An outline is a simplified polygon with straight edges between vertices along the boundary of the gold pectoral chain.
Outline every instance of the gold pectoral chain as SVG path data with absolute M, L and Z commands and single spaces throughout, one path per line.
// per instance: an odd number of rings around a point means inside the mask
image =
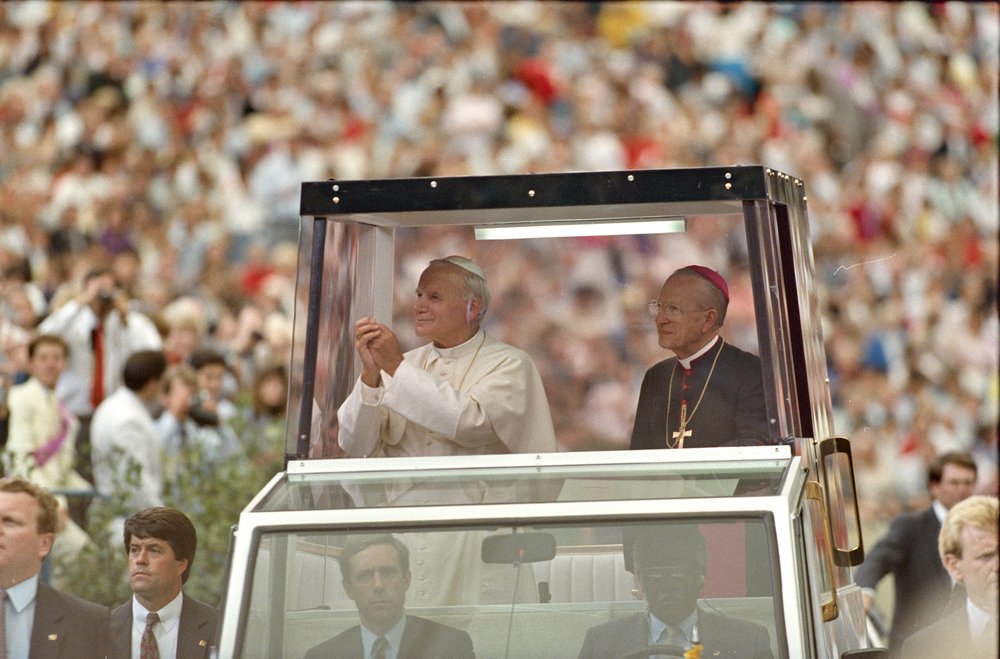
M 687 428 L 687 424 L 691 422 L 702 401 L 724 345 L 724 340 L 720 338 L 720 344 L 712 363 L 711 367 L 698 399 L 690 415 L 687 414 L 687 402 L 682 397 L 679 427 L 678 431 L 672 433 L 673 442 L 667 440 L 665 445 L 669 448 L 683 448 L 685 437 L 691 437 L 693 431 Z M 669 432 L 670 422 L 670 410 L 674 378 L 679 360 L 675 362 L 672 372 L 668 389 L 666 431 Z
M 460 391 L 471 368 L 479 354 L 486 340 L 485 332 L 478 346 L 463 374 L 461 379 L 456 387 L 457 390 Z

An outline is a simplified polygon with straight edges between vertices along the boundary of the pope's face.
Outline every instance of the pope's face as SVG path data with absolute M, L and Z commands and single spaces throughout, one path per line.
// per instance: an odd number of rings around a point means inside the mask
M 432 341 L 436 346 L 445 348 L 457 346 L 471 338 L 479 328 L 475 320 L 478 314 L 479 301 L 468 294 L 460 267 L 450 264 L 434 264 L 427 268 L 420 277 L 416 291 L 416 300 L 414 306 L 414 322 L 416 336 Z
M 655 320 L 659 345 L 664 348 L 672 351 L 680 358 L 686 358 L 694 354 L 706 344 L 716 332 L 715 324 L 716 312 L 709 308 L 704 297 L 704 287 L 700 277 L 696 275 L 679 274 L 670 277 L 664 284 L 658 297 L 661 309 Z
M 350 558 L 349 575 L 345 575 L 344 586 L 347 594 L 356 604 L 362 623 L 370 630 L 379 633 L 384 633 L 400 620 L 404 613 L 405 596 L 411 581 L 411 574 L 403 571 L 396 548 L 390 544 L 378 544 L 367 547 Z
M 961 533 L 962 556 L 950 554 L 945 555 L 945 564 L 954 579 L 964 585 L 970 601 L 978 607 L 996 615 L 998 600 L 998 541 L 996 529 L 989 531 L 970 526 L 964 526 Z

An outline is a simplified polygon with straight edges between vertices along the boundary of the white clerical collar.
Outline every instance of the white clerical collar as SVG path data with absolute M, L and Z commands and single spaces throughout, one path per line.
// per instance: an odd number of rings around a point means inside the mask
M 485 339 L 484 331 L 480 328 L 472 337 L 465 342 L 456 346 L 448 348 L 439 348 L 431 343 L 431 349 L 440 357 L 444 359 L 457 359 L 475 353 Z
M 678 361 L 685 370 L 690 370 L 692 362 L 708 352 L 719 340 L 719 336 L 715 335 L 703 348 L 689 357 L 684 359 L 678 357 Z

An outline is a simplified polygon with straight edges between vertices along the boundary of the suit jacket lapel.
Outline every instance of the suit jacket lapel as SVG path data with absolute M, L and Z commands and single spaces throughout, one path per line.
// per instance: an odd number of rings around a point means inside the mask
M 622 649 L 622 655 L 637 651 L 643 648 L 648 647 L 650 635 L 649 616 L 648 611 L 632 617 L 627 624 L 623 625 L 620 630 L 622 633 L 614 647 Z
M 30 644 L 30 656 L 34 659 L 54 659 L 58 657 L 61 644 L 62 621 L 65 616 L 64 612 L 56 604 L 52 591 L 45 584 L 39 583 L 36 598 L 35 613 Z
M 111 629 L 112 641 L 119 652 L 125 657 L 131 657 L 131 633 L 133 621 L 132 610 L 132 600 L 130 599 L 120 606 L 111 613 Z
M 407 615 L 405 628 L 400 643 L 398 659 L 417 659 L 420 655 L 419 649 L 421 640 L 420 628 L 420 621 L 412 616 Z
M 212 639 L 208 638 L 208 631 L 204 629 L 208 620 L 197 607 L 191 604 L 191 600 L 187 597 L 182 595 L 182 607 L 178 632 L 178 659 L 189 657 L 199 657 L 204 656 Z

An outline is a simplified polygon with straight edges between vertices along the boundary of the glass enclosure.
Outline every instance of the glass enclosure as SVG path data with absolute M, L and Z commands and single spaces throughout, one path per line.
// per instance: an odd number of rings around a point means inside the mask
M 351 330 L 356 319 L 368 315 L 391 325 L 405 349 L 417 347 L 410 316 L 417 279 L 430 260 L 455 253 L 470 257 L 485 268 L 493 299 L 483 325 L 486 332 L 529 353 L 541 372 L 561 450 L 627 449 L 639 382 L 646 369 L 670 354 L 658 346 L 655 326 L 645 307 L 671 272 L 689 264 L 702 264 L 720 271 L 728 281 L 732 296 L 721 335 L 727 342 L 761 357 L 768 436 L 774 444 L 829 434 L 829 397 L 817 318 L 808 313 L 814 303 L 803 182 L 760 166 L 674 170 L 307 183 L 303 187 L 293 371 L 286 452 L 290 457 L 338 457 L 336 411 L 353 386 L 357 372 Z M 573 237 L 477 240 L 484 229 L 543 225 L 578 225 Z M 653 219 L 673 223 L 670 232 L 650 233 L 643 227 Z M 594 235 L 609 226 L 630 235 Z
M 420 472 L 413 474 L 413 463 L 403 457 L 354 462 L 351 473 L 327 472 L 290 475 L 256 502 L 254 511 L 269 512 L 333 508 L 340 509 L 419 506 L 478 505 L 518 503 L 632 501 L 646 499 L 673 499 L 703 497 L 758 496 L 776 496 L 783 485 L 787 460 L 778 458 L 777 449 L 767 449 L 775 458 L 746 463 L 747 449 L 732 448 L 726 451 L 723 459 L 705 460 L 706 454 L 718 459 L 712 450 L 690 449 L 676 462 L 654 462 L 660 457 L 655 451 L 637 451 L 627 454 L 628 461 L 612 460 L 598 454 L 588 454 L 589 462 L 548 466 L 540 471 L 537 466 L 505 465 L 498 455 L 471 471 L 466 463 L 422 458 Z M 634 462 L 638 457 L 648 462 Z

